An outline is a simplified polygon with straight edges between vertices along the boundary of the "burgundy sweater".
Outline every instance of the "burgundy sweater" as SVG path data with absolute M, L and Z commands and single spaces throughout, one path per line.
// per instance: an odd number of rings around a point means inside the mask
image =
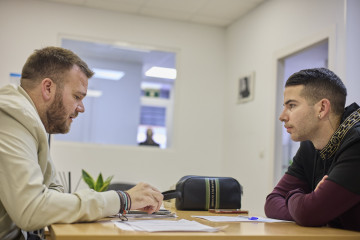
M 320 226 L 327 225 L 340 228 L 360 231 L 360 110 L 358 104 L 353 104 L 346 108 L 342 119 L 342 123 L 331 138 L 328 144 L 320 151 L 316 150 L 311 142 L 307 141 L 301 143 L 298 151 L 293 159 L 293 163 L 272 192 L 267 196 L 265 206 L 265 212 L 268 217 L 287 220 L 293 220 L 300 225 L 307 226 Z M 328 177 L 319 187 L 315 192 L 314 190 L 324 175 L 328 175 Z
M 303 226 L 320 226 L 327 225 L 334 227 L 360 231 L 360 195 L 351 192 L 330 180 L 325 180 L 323 184 L 315 191 L 310 192 L 306 183 L 295 177 L 286 173 L 272 192 L 267 197 L 265 205 L 265 212 L 268 217 L 273 218 L 287 220 L 292 220 Z

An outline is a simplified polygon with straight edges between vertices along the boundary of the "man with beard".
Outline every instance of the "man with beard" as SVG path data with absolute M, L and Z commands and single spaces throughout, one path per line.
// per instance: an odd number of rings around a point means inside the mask
M 35 51 L 27 60 L 23 68 L 20 86 L 9 85 L 0 89 L 0 239 L 40 239 L 31 232 L 54 223 L 69 223 L 83 221 L 93 221 L 111 215 L 122 214 L 131 209 L 139 209 L 151 213 L 159 210 L 162 203 L 163 196 L 157 189 L 145 183 L 140 183 L 126 192 L 118 191 L 96 192 L 89 189 L 84 189 L 72 194 L 66 194 L 56 178 L 56 171 L 50 156 L 47 135 L 57 133 L 67 133 L 73 120 L 80 113 L 85 112 L 83 100 L 87 93 L 88 79 L 94 74 L 79 57 L 69 50 L 57 47 L 47 47 Z
M 307 69 L 293 74 L 286 82 L 284 93 L 284 108 L 279 118 L 284 124 L 293 141 L 301 141 L 300 147 L 293 159 L 293 163 L 272 192 L 267 197 L 265 205 L 265 212 L 268 217 L 294 221 L 303 226 L 320 226 L 327 225 L 333 227 L 360 231 L 360 108 L 355 102 L 344 109 L 347 92 L 341 80 L 330 70 L 323 68 Z

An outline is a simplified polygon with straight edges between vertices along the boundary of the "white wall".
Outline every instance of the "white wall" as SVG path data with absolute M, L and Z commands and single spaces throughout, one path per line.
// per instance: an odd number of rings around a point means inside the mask
M 284 49 L 302 44 L 327 29 L 335 28 L 336 36 L 336 44 L 331 44 L 331 51 L 335 56 L 333 70 L 343 77 L 344 67 L 343 61 L 344 57 L 344 0 L 303 0 L 299 1 L 291 0 L 274 0 L 266 2 L 228 28 L 226 34 L 227 80 L 225 84 L 225 98 L 224 105 L 225 115 L 224 148 L 224 173 L 236 177 L 244 186 L 244 192 L 243 207 L 257 213 L 263 213 L 263 207 L 266 195 L 271 191 L 274 186 L 273 182 L 274 156 L 274 136 L 275 122 L 278 121 L 275 115 L 275 102 L 277 94 L 282 94 L 282 92 L 276 92 L 276 55 Z M 237 79 L 251 71 L 255 71 L 255 101 L 239 105 L 236 102 Z
M 79 178 L 82 167 L 92 174 L 96 174 L 101 170 L 104 176 L 115 175 L 114 180 L 122 180 L 132 182 L 146 181 L 151 183 L 161 190 L 166 190 L 185 174 L 221 175 L 220 163 L 222 156 L 222 145 L 223 119 L 222 113 L 223 91 L 223 83 L 225 79 L 225 38 L 224 29 L 199 25 L 182 23 L 174 21 L 167 21 L 103 11 L 32 0 L 0 0 L 0 50 L 2 60 L 0 66 L 0 86 L 7 84 L 9 72 L 19 72 L 26 59 L 34 49 L 51 45 L 60 45 L 59 35 L 69 35 L 133 43 L 143 45 L 148 45 L 178 51 L 177 65 L 178 73 L 175 93 L 173 147 L 165 150 L 140 148 L 136 147 L 91 145 L 53 142 L 51 147 L 53 160 L 60 171 L 72 171 L 74 182 Z

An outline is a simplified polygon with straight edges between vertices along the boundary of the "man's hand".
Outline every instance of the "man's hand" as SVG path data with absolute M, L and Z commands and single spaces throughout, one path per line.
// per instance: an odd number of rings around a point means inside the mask
M 140 210 L 144 211 L 150 214 L 159 210 L 162 204 L 163 198 L 163 196 L 159 190 L 146 183 L 139 183 L 134 187 L 127 191 L 126 192 L 130 195 L 131 201 L 131 209 Z
M 317 185 L 314 191 L 317 191 L 318 187 L 323 183 L 328 176 L 329 175 L 325 175 L 322 179 Z

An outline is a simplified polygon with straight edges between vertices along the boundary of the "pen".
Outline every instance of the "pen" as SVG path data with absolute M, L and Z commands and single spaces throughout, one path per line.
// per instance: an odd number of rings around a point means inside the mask
M 252 220 L 258 220 L 258 217 L 250 217 L 247 219 Z

